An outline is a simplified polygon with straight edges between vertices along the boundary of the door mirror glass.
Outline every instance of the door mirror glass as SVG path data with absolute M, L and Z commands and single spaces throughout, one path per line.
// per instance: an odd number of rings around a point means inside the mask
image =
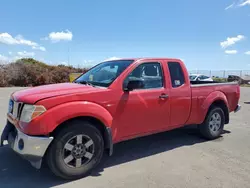
M 144 81 L 142 80 L 130 80 L 127 85 L 128 86 L 124 88 L 124 91 L 131 91 L 135 89 L 143 89 L 144 87 Z

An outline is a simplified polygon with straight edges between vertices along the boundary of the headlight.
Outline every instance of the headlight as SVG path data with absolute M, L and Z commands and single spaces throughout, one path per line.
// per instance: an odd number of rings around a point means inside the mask
M 46 108 L 44 106 L 38 105 L 31 105 L 25 104 L 23 107 L 21 114 L 20 121 L 25 122 L 29 122 L 33 119 L 37 117 L 46 111 Z

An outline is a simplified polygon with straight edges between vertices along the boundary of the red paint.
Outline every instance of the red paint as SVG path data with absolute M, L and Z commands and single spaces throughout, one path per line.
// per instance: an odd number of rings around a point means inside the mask
M 37 87 L 15 92 L 12 96 L 15 100 L 26 103 L 43 105 L 48 110 L 43 114 L 36 118 L 29 123 L 25 123 L 18 121 L 14 121 L 14 124 L 20 128 L 25 133 L 31 135 L 46 135 L 50 133 L 63 122 L 72 118 L 83 116 L 88 116 L 96 118 L 112 129 L 113 137 L 113 141 L 117 142 L 140 136 L 147 135 L 180 127 L 186 124 L 199 124 L 203 121 L 210 106 L 215 100 L 223 100 L 228 107 L 230 112 L 234 110 L 239 101 L 240 91 L 238 85 L 222 85 L 198 87 L 191 87 L 189 82 L 188 73 L 182 61 L 175 59 L 158 58 L 154 59 L 137 59 L 111 84 L 109 88 L 101 88 L 71 83 L 49 85 Z M 156 89 L 140 90 L 136 90 L 129 92 L 124 92 L 122 86 L 125 78 L 135 67 L 144 62 L 157 62 L 161 63 L 164 76 L 164 87 Z M 173 88 L 171 84 L 167 62 L 174 62 L 179 62 L 184 72 L 185 82 L 181 87 Z M 164 99 L 158 98 L 162 94 L 167 94 L 170 98 Z

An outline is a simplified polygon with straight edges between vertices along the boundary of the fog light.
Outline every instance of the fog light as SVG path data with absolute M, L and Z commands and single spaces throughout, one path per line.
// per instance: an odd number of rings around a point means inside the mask
M 19 150 L 23 150 L 24 148 L 24 143 L 23 139 L 20 139 L 18 142 L 18 146 Z

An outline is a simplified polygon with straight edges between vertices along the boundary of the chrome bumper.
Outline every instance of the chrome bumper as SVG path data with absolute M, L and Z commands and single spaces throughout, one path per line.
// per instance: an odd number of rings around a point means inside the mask
M 238 104 L 235 109 L 234 111 L 235 113 L 239 111 L 240 109 L 241 111 L 241 105 Z
M 31 163 L 31 165 L 38 169 L 40 169 L 42 161 L 42 159 L 46 151 L 53 139 L 53 137 L 47 137 L 29 136 L 23 133 L 19 130 L 13 127 L 12 131 L 6 132 L 5 130 L 5 134 L 3 131 L 3 134 L 7 135 L 7 140 L 10 147 L 17 153 L 26 159 Z M 6 127 L 11 125 L 9 125 L 7 123 Z

